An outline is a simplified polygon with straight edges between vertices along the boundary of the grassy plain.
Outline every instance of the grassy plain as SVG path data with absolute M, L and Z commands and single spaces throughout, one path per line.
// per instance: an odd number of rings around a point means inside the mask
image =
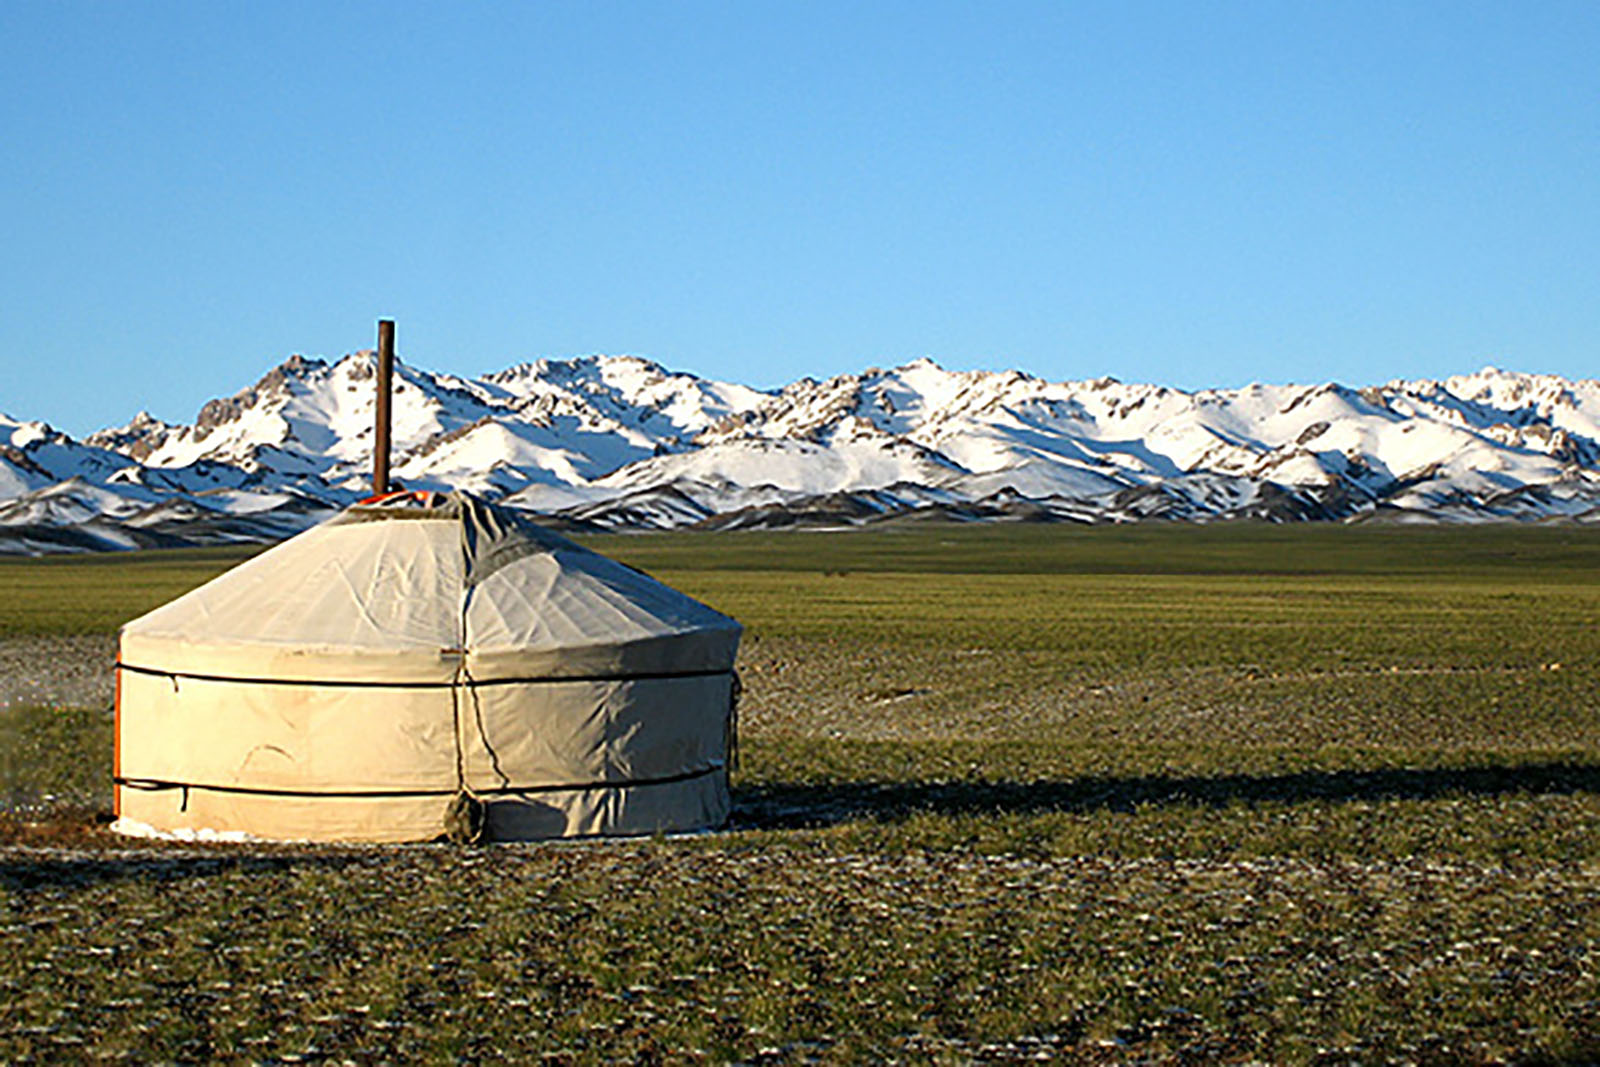
M 1600 1042 L 1600 532 L 1559 529 L 907 527 L 863 532 L 602 537 L 589 542 L 745 620 L 743 749 L 733 833 L 674 840 L 458 849 L 137 847 L 94 829 L 110 730 L 102 708 L 2 711 L 15 812 L 0 818 L 0 1059 L 551 1058 L 555 1061 L 963 1061 L 1596 1062 Z M 97 634 L 221 570 L 238 553 L 148 555 L 0 563 L 0 635 Z

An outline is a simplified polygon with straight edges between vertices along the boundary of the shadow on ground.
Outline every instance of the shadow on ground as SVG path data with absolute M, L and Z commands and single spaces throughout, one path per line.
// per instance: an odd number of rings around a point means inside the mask
M 109 850 L 96 855 L 77 854 L 67 857 L 8 857 L 0 860 L 0 888 L 17 894 L 41 889 L 86 888 L 99 884 L 129 880 L 160 883 L 198 877 L 213 877 L 235 872 L 251 875 L 268 875 L 306 868 L 336 869 L 371 863 L 373 858 L 354 855 L 273 855 L 243 854 L 235 856 L 188 854 L 179 851 L 158 855 L 146 853 L 121 853 Z
M 1499 767 L 1325 771 L 1270 775 L 1096 777 L 1026 783 L 975 780 L 950 782 L 873 782 L 808 785 L 775 783 L 736 787 L 731 830 L 774 830 L 816 828 L 858 820 L 897 820 L 916 814 L 955 815 L 1126 812 L 1147 805 L 1225 806 L 1233 803 L 1356 802 L 1472 796 L 1600 794 L 1600 764 L 1566 762 Z M 35 822 L 0 814 L 0 855 L 0 889 L 14 893 L 89 886 L 122 880 L 165 881 L 230 874 L 271 875 L 295 868 L 338 869 L 380 863 L 392 850 L 378 846 L 328 852 L 292 848 L 265 852 L 251 845 L 206 846 L 130 842 L 106 831 L 107 814 L 80 809 L 60 811 Z
M 1418 769 L 1350 770 L 1267 775 L 1102 777 L 1023 783 L 976 780 L 934 783 L 873 782 L 808 785 L 769 783 L 736 788 L 731 829 L 779 829 L 812 828 L 863 819 L 899 819 L 913 814 L 970 815 L 990 813 L 1037 814 L 1062 812 L 1131 811 L 1143 805 L 1178 804 L 1219 807 L 1238 802 L 1338 802 L 1429 799 L 1448 796 L 1600 793 L 1600 764 L 1551 763 L 1504 767 Z
M 337 869 L 376 862 L 379 857 L 372 850 L 325 852 L 287 846 L 278 851 L 263 851 L 261 846 L 206 843 L 191 844 L 130 839 L 109 832 L 111 813 L 90 808 L 67 806 L 28 814 L 0 811 L 0 892 L 23 893 L 45 889 L 73 889 L 126 880 L 158 883 L 239 872 L 248 875 L 271 875 L 298 868 Z

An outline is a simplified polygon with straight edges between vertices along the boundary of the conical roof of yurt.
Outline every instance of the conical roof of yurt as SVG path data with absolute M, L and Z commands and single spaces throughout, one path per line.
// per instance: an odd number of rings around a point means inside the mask
M 728 774 L 739 623 L 646 575 L 584 548 L 515 513 L 464 493 L 397 493 L 357 505 L 122 627 L 119 659 L 116 769 L 119 823 L 124 829 L 314 841 L 418 841 L 446 835 L 505 840 L 683 831 L 719 826 L 729 814 Z

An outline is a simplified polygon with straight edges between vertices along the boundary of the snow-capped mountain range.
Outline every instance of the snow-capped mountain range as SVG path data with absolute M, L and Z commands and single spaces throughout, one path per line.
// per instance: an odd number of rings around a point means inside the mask
M 1600 381 L 1497 371 L 1368 387 L 1273 385 L 1193 392 L 1105 379 L 1056 383 L 1017 372 L 950 372 L 927 360 L 767 390 L 701 379 L 634 357 L 596 357 L 531 362 L 471 380 L 398 365 L 393 402 L 393 476 L 409 488 L 467 489 L 581 529 L 726 528 L 922 519 L 1021 519 L 1114 522 L 1149 520 L 1600 520 Z M 281 538 L 368 494 L 373 431 L 374 357 L 363 351 L 331 363 L 294 356 L 247 389 L 206 404 L 191 425 L 171 425 L 146 414 L 78 441 L 46 424 L 0 417 L 0 552 L 46 552 Z

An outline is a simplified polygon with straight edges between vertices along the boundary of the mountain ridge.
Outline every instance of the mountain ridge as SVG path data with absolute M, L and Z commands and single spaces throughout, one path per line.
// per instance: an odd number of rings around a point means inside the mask
M 632 355 L 528 361 L 472 379 L 396 364 L 392 473 L 409 488 L 469 489 L 577 529 L 847 525 L 904 518 L 991 521 L 1504 521 L 1600 521 L 1600 381 L 1485 368 L 1472 374 L 1353 387 L 1335 382 L 1189 390 L 1106 377 L 1056 383 L 1018 371 L 947 371 L 930 359 L 762 389 L 706 379 Z M 144 413 L 78 441 L 45 423 L 0 416 L 0 552 L 38 552 L 277 539 L 365 496 L 372 440 L 374 356 L 361 350 L 333 362 L 293 355 L 247 387 L 203 404 L 192 424 L 169 423 Z

